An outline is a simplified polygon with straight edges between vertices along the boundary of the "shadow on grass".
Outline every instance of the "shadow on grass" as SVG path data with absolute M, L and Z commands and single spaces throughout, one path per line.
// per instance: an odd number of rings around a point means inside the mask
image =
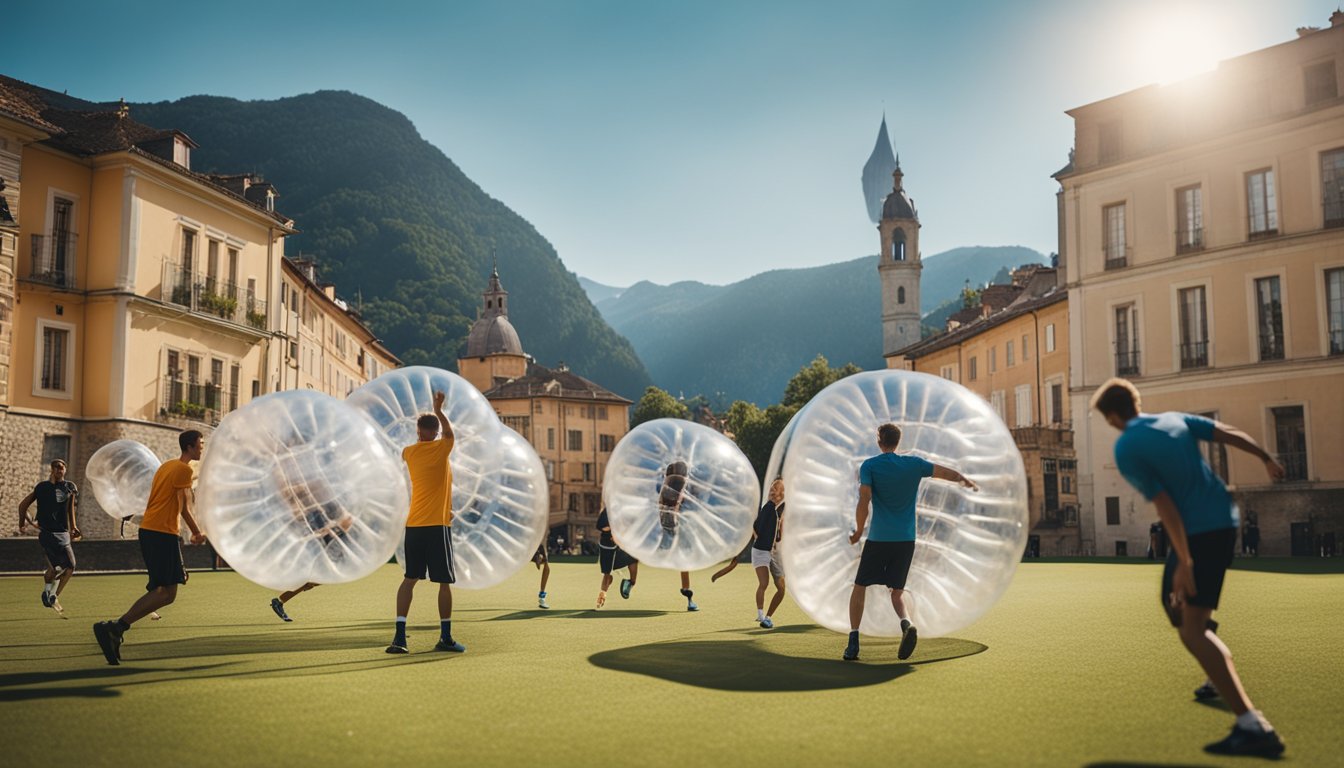
M 1233 562 L 1232 569 L 1238 570 L 1292 574 L 1344 574 L 1344 557 L 1329 558 L 1309 557 L 1247 557 L 1237 556 Z M 1163 566 L 1163 560 L 1149 560 L 1145 558 L 1095 557 L 1053 557 L 1027 559 L 1022 561 L 1022 565 L 1049 564 L 1133 565 Z
M 860 687 L 885 683 L 913 672 L 917 666 L 971 656 L 987 650 L 984 644 L 955 638 L 937 638 L 922 641 L 912 661 L 879 664 L 846 662 L 839 658 L 843 646 L 836 634 L 816 627 L 798 625 L 759 633 L 763 635 L 793 635 L 808 640 L 821 640 L 826 650 L 835 652 L 830 658 L 790 655 L 771 651 L 765 638 L 746 640 L 684 640 L 666 641 L 601 652 L 589 657 L 589 662 L 601 668 L 644 675 L 687 685 L 718 690 L 749 692 L 819 691 Z M 894 653 L 894 644 L 875 640 L 864 647 L 875 659 Z M 805 650 L 811 652 L 819 650 L 816 643 L 809 643 Z M 786 640 L 779 645 L 796 644 L 795 640 Z
M 1213 768 L 1208 764 L 1184 764 L 1162 763 L 1139 762 L 1125 761 L 1104 761 L 1085 764 L 1082 768 Z
M 486 621 L 508 621 L 538 618 L 596 619 L 637 618 L 644 618 L 664 615 L 675 612 L 656 610 L 632 610 L 611 609 L 595 610 L 591 609 L 569 610 L 552 610 L 534 609 L 514 612 L 491 618 Z
M 440 662 L 458 656 L 454 654 L 428 652 L 406 656 L 386 657 L 379 651 L 376 656 L 361 660 L 251 670 L 239 668 L 243 662 L 232 662 L 184 667 L 146 667 L 136 665 L 133 660 L 125 659 L 121 666 L 107 666 L 75 670 L 0 674 L 0 703 L 44 700 L 58 698 L 105 698 L 121 696 L 121 688 L 168 683 L 190 680 L 305 677 L 352 673 L 366 670 Z M 32 687 L 67 682 L 78 682 L 83 684 L 54 687 Z M 149 675 L 149 679 L 130 679 L 141 675 Z M 97 662 L 103 663 L 100 653 Z

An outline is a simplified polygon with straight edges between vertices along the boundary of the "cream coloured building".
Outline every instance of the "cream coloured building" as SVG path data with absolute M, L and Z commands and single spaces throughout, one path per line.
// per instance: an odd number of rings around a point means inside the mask
M 294 232 L 292 222 L 274 211 L 274 190 L 263 183 L 243 194 L 191 169 L 192 140 L 180 132 L 158 130 L 136 122 L 125 107 L 98 112 L 65 96 L 0 76 L 0 175 L 18 232 L 0 237 L 0 303 L 5 304 L 0 331 L 0 505 L 10 509 L 44 476 L 49 458 L 67 458 L 73 480 L 83 486 L 83 467 L 94 450 L 122 436 L 143 442 L 163 457 L 177 454 L 176 434 L 187 427 L 207 430 L 229 411 L 271 388 L 280 355 L 270 311 L 277 296 L 284 237 Z M 113 520 L 100 512 L 91 494 L 82 495 L 79 522 L 88 537 L 113 535 Z M 11 533 L 16 522 L 6 515 L 0 533 Z
M 277 389 L 314 389 L 338 398 L 345 398 L 353 389 L 402 364 L 363 322 L 357 310 L 337 296 L 334 284 L 319 280 L 316 264 L 311 260 L 286 258 L 282 260 L 281 286 L 277 318 L 284 340 Z
M 537 364 L 523 350 L 518 334 L 508 319 L 508 297 L 495 270 L 490 277 L 479 316 L 469 333 L 466 350 L 457 367 L 462 376 L 485 394 L 504 423 L 529 441 L 543 462 L 549 484 L 550 506 L 550 542 L 563 538 L 566 548 L 597 542 L 596 520 L 601 507 L 602 479 L 610 456 L 617 442 L 629 431 L 629 401 L 570 371 L 563 363 L 551 368 Z
M 1344 13 L 1336 12 L 1325 30 L 1304 30 L 1293 40 L 1223 62 L 1211 73 L 1167 86 L 1149 86 L 1068 111 L 1075 123 L 1075 151 L 1058 178 L 1062 260 L 1068 276 L 1070 388 L 1079 463 L 1081 515 L 1094 526 L 1098 554 L 1143 555 L 1156 512 L 1118 476 L 1112 457 L 1116 433 L 1086 406 L 1096 387 L 1111 376 L 1127 376 L 1143 391 L 1145 411 L 1178 410 L 1209 415 L 1244 429 L 1285 464 L 1289 480 L 1272 484 L 1258 461 L 1239 452 L 1210 448 L 1209 459 L 1234 492 L 1245 518 L 1259 521 L 1262 555 L 1310 554 L 1336 547 L 1344 529 L 1344 97 Z

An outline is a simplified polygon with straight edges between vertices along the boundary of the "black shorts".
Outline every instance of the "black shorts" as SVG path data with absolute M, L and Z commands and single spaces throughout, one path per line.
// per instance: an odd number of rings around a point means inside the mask
M 599 563 L 602 574 L 610 574 L 617 570 L 627 567 L 638 562 L 626 552 L 618 547 L 608 547 L 599 545 Z
M 152 591 L 158 587 L 185 584 L 188 578 L 183 562 L 179 536 L 141 528 L 139 532 L 139 543 L 148 576 L 146 591 Z
M 1188 536 L 1188 544 L 1193 562 L 1193 571 L 1196 595 L 1186 597 L 1186 602 L 1191 605 L 1213 609 L 1217 609 L 1226 572 L 1233 562 L 1237 531 L 1235 527 Z M 1173 626 L 1181 626 L 1181 614 L 1170 607 L 1173 576 L 1177 561 L 1175 549 L 1170 549 L 1164 569 L 1159 599 Z
M 70 570 L 75 569 L 75 560 L 69 532 L 49 532 L 43 529 L 38 536 L 38 541 L 49 564 L 54 567 Z
M 875 541 L 869 540 L 864 545 L 855 582 L 858 586 L 882 585 L 892 589 L 904 589 L 913 557 L 915 546 L 915 541 Z
M 405 559 L 405 575 L 406 579 L 423 580 L 427 577 L 432 582 L 442 584 L 451 584 L 455 582 L 455 576 L 452 549 L 451 530 L 449 526 L 407 527 L 404 541 Z

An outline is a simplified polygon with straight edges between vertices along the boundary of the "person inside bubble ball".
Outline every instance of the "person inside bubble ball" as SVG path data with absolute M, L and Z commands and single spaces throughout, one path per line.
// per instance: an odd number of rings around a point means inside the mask
M 290 509 L 302 522 L 309 531 L 309 537 L 318 540 L 325 550 L 343 539 L 354 524 L 354 518 L 336 501 L 319 502 L 311 486 L 316 484 L 321 491 L 327 485 L 318 478 L 297 484 L 281 483 L 281 493 L 286 499 Z M 308 582 L 300 587 L 283 592 L 271 601 L 270 606 L 274 613 L 284 622 L 292 621 L 285 608 L 286 604 L 299 594 L 321 585 L 316 582 Z M 287 456 L 278 463 L 283 469 L 293 462 L 292 456 Z
M 1213 612 L 1218 606 L 1225 575 L 1233 560 L 1240 513 L 1222 481 L 1207 463 L 1201 441 L 1233 446 L 1259 459 L 1271 481 L 1283 479 L 1286 470 L 1248 435 L 1237 428 L 1204 417 L 1178 412 L 1142 413 L 1140 391 L 1130 381 L 1115 378 L 1102 384 L 1090 403 L 1120 435 L 1114 446 L 1115 465 L 1129 484 L 1155 505 L 1169 543 L 1159 600 L 1189 653 L 1197 660 L 1218 694 L 1225 700 L 1237 718 L 1228 736 L 1203 748 L 1211 754 L 1277 756 L 1285 750 L 1284 743 L 1266 718 L 1253 707 L 1236 671 L 1227 647 L 1214 632 Z M 1196 691 L 1196 698 L 1206 698 L 1207 683 Z
M 405 573 L 396 598 L 396 623 L 393 641 L 385 650 L 390 654 L 407 654 L 406 623 L 416 583 L 426 578 L 439 585 L 438 600 L 441 634 L 434 650 L 461 653 L 467 648 L 453 639 L 451 633 L 452 596 L 451 585 L 455 580 L 450 526 L 452 521 L 452 471 L 449 459 L 456 438 L 443 409 L 445 393 L 435 392 L 433 396 L 434 414 L 421 414 L 417 421 L 418 442 L 404 449 L 401 455 L 408 467 L 411 483 L 410 509 L 404 541 Z
M 71 541 L 82 537 L 76 523 L 75 507 L 78 502 L 78 490 L 74 483 L 65 479 L 67 468 L 64 460 L 56 459 L 51 462 L 49 479 L 38 484 L 19 504 L 19 534 L 26 534 L 27 526 L 32 525 L 37 529 L 39 542 L 47 562 L 47 567 L 44 573 L 44 590 L 41 597 L 43 606 L 53 609 L 64 618 L 63 608 L 58 598 L 74 573 L 76 563 Z M 36 522 L 28 517 L 28 510 L 35 501 L 38 507 Z
M 681 506 L 686 495 L 689 470 L 686 462 L 678 460 L 668 465 L 655 490 L 658 496 L 659 521 L 662 528 L 662 534 L 659 546 L 660 550 L 671 548 L 675 535 Z
M 764 629 L 774 628 L 772 617 L 785 597 L 785 577 L 778 549 L 782 535 L 785 505 L 784 498 L 784 481 L 778 476 L 771 484 L 767 502 L 761 507 L 753 527 L 753 539 L 751 547 L 752 565 L 758 579 L 758 587 L 756 592 L 757 622 Z M 764 599 L 771 577 L 773 577 L 776 590 L 771 600 L 768 612 L 764 608 Z
M 914 554 L 916 535 L 916 500 L 922 479 L 929 478 L 954 482 L 976 491 L 979 487 L 956 470 L 930 462 L 912 454 L 896 454 L 902 432 L 896 424 L 886 423 L 878 428 L 878 446 L 881 453 L 863 462 L 859 475 L 859 498 L 856 510 L 855 527 L 849 538 L 851 545 L 858 544 L 867 523 L 871 504 L 872 527 L 863 548 L 850 602 L 851 628 L 848 645 L 842 658 L 855 661 L 859 655 L 859 631 L 868 586 L 881 585 L 889 589 L 891 602 L 900 620 L 902 635 L 897 657 L 903 661 L 911 656 L 917 644 L 917 630 L 910 620 L 903 598 L 907 578 Z
M 155 473 L 139 532 L 140 547 L 148 575 L 146 591 L 123 616 L 116 620 L 98 622 L 93 627 L 94 635 L 108 663 L 116 666 L 121 660 L 120 649 L 126 633 L 134 622 L 175 601 L 179 585 L 187 583 L 188 578 L 183 561 L 180 543 L 180 520 L 186 522 L 191 532 L 191 544 L 198 545 L 206 541 L 194 517 L 194 500 L 192 462 L 200 460 L 205 445 L 202 433 L 196 430 L 187 430 L 179 434 L 180 457 L 164 463 Z

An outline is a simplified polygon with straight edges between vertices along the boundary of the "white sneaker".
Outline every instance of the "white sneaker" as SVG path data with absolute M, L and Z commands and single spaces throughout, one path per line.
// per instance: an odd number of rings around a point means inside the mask
M 538 607 L 542 609 L 549 609 L 549 605 L 548 605 L 545 597 L 541 596 L 538 600 Z

